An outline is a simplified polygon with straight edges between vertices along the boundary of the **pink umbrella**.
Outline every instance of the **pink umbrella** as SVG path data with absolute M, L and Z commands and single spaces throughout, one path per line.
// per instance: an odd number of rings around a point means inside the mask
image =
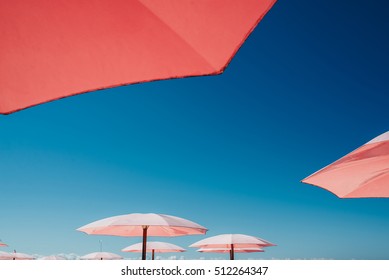
M 1 35 L 0 54 L 0 113 L 7 114 L 35 105 L 69 96 L 105 88 L 157 80 L 204 75 L 213 75 L 222 73 L 236 52 L 248 36 L 277 0 L 247 0 L 243 1 L 229 0 L 200 0 L 194 1 L 168 0 L 93 0 L 89 1 L 69 0 L 35 0 L 33 6 L 21 0 L 0 1 L 0 31 Z
M 197 250 L 198 252 L 217 253 L 230 253 L 231 250 L 227 248 L 201 248 Z M 236 253 L 243 253 L 260 252 L 264 252 L 264 250 L 258 247 L 259 248 L 235 248 L 234 251 Z
M 12 260 L 13 258 L 13 256 L 9 253 L 1 251 L 0 252 L 0 260 Z
M 9 246 L 7 244 L 0 242 L 0 247 L 4 247 Z
M 302 180 L 302 182 L 323 188 L 333 193 L 341 198 L 381 197 L 389 197 L 389 131 L 368 142 L 362 146 L 331 164 Z
M 41 258 L 41 260 L 67 260 L 67 258 L 57 255 L 49 255 L 51 256 L 46 256 Z
M 153 253 L 152 254 L 152 260 L 154 260 L 155 255 L 156 251 L 157 253 L 178 252 L 183 252 L 187 251 L 183 248 L 179 246 L 170 243 L 164 242 L 147 242 L 146 246 L 147 250 L 145 251 Z M 143 243 L 138 243 L 131 245 L 121 250 L 124 252 L 142 252 L 142 249 Z
M 150 213 L 146 214 L 134 213 L 135 214 L 130 214 L 111 217 L 96 221 L 79 228 L 77 230 L 90 234 L 104 235 L 125 236 L 143 236 L 142 253 L 142 260 L 146 260 L 146 248 L 147 236 L 178 236 L 200 234 L 205 234 L 207 230 L 205 227 L 191 221 L 181 218 L 167 215 Z
M 36 258 L 28 254 L 22 253 L 13 252 L 13 253 L 9 254 L 11 255 L 13 260 L 32 260 Z
M 203 239 L 189 246 L 192 247 L 200 247 L 203 249 L 210 248 L 214 249 L 217 248 L 222 249 L 226 249 L 230 250 L 230 259 L 233 260 L 234 258 L 234 250 L 237 248 L 257 248 L 261 249 L 262 247 L 275 246 L 275 245 L 263 239 L 257 237 L 241 234 L 223 234 Z
M 231 254 L 232 249 L 224 248 L 199 248 L 201 249 L 197 250 L 198 252 L 207 253 L 227 253 Z M 260 248 L 235 248 L 234 251 L 234 253 L 249 253 L 260 252 L 264 252 L 264 250 Z
M 113 253 L 107 252 L 92 252 L 94 253 L 90 253 L 81 257 L 80 259 L 85 260 L 115 260 L 124 259 L 121 256 Z

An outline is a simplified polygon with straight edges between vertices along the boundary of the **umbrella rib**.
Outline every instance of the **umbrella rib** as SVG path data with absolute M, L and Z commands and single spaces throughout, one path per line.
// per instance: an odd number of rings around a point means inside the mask
M 370 183 L 382 177 L 383 176 L 387 175 L 389 172 L 389 168 L 385 168 L 387 169 L 384 169 L 380 172 L 377 174 L 373 176 L 368 178 L 361 183 L 357 188 L 352 190 L 351 192 L 347 193 L 347 195 L 350 195 L 359 190 L 364 188 L 366 184 Z

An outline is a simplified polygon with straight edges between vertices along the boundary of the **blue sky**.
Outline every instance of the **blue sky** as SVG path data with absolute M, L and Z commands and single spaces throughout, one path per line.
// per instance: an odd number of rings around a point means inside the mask
M 84 94 L 33 107 L 7 116 L 0 116 L 0 158 L 1 182 L 0 209 L 0 239 L 11 246 L 4 251 L 16 250 L 25 253 L 45 255 L 60 253 L 83 255 L 100 249 L 99 239 L 103 244 L 103 250 L 118 253 L 125 257 L 139 257 L 130 253 L 120 253 L 120 249 L 134 243 L 140 242 L 140 238 L 89 236 L 74 229 L 100 218 L 129 213 L 162 213 L 182 217 L 196 222 L 208 228 L 208 235 L 171 238 L 149 238 L 173 243 L 185 247 L 205 237 L 225 233 L 242 233 L 260 237 L 279 245 L 268 249 L 265 253 L 241 254 L 236 258 L 293 259 L 389 259 L 389 199 L 340 199 L 325 190 L 300 183 L 300 180 L 389 129 L 388 67 L 389 63 L 389 40 L 388 4 L 384 1 L 298 1 L 279 1 L 266 16 L 245 43 L 222 75 L 163 81 L 127 86 Z M 220 255 L 196 253 L 192 247 L 187 253 L 179 254 L 187 259 L 225 257 Z

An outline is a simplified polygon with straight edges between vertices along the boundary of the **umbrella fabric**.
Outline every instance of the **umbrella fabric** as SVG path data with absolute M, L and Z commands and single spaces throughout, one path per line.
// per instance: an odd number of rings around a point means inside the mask
M 190 245 L 190 247 L 213 248 L 231 248 L 231 245 L 234 245 L 235 248 L 260 247 L 276 246 L 270 242 L 260 238 L 252 236 L 241 234 L 223 234 L 203 239 L 197 242 Z
M 4 247 L 9 246 L 7 244 L 0 242 L 0 247 Z
M 49 255 L 51 256 L 47 256 L 40 258 L 43 260 L 67 260 L 67 258 L 57 255 Z
M 12 260 L 13 258 L 13 256 L 9 253 L 1 251 L 0 252 L 0 260 Z
M 80 259 L 85 260 L 115 260 L 124 259 L 121 256 L 113 253 L 107 252 L 92 252 L 94 253 L 90 253 L 81 257 Z
M 6 114 L 49 101 L 94 90 L 149 81 L 192 76 L 219 74 L 223 71 L 244 41 L 277 0 L 211 0 L 184 1 L 180 0 L 93 0 L 89 1 L 69 0 L 35 0 L 33 4 L 27 4 L 24 0 L 0 1 L 0 30 L 2 42 L 0 46 L 0 113 Z
M 182 252 L 186 251 L 185 249 L 179 246 L 175 245 L 171 243 L 163 242 L 147 242 L 147 252 L 149 252 L 154 251 L 159 253 L 174 252 Z M 142 244 L 141 242 L 129 246 L 121 250 L 124 252 L 141 252 L 142 250 Z
M 183 248 L 179 246 L 170 243 L 164 242 L 147 242 L 146 247 L 146 251 L 152 253 L 152 258 L 154 261 L 154 253 L 159 253 L 178 252 L 183 252 L 187 251 Z M 124 252 L 142 252 L 142 247 L 143 243 L 138 243 L 131 245 L 121 250 Z
M 226 248 L 199 248 L 201 249 L 197 250 L 198 252 L 209 253 L 230 253 L 231 251 L 230 249 Z M 236 253 L 249 253 L 260 252 L 264 252 L 264 250 L 260 248 L 237 248 L 233 250 Z
M 191 221 L 181 218 L 169 215 L 149 213 L 144 214 L 142 213 L 132 213 L 134 214 L 121 215 L 107 218 L 93 222 L 77 229 L 88 234 L 123 236 L 143 236 L 142 247 L 143 247 L 142 254 L 142 259 L 144 260 L 146 256 L 146 248 L 147 236 L 179 236 L 201 234 L 205 234 L 207 230 L 205 227 Z
M 275 246 L 275 245 L 263 239 L 257 237 L 241 234 L 223 234 L 203 239 L 189 246 L 192 247 L 200 247 L 204 249 L 209 248 L 228 249 L 230 252 L 230 259 L 233 260 L 234 258 L 234 252 L 236 248 L 249 248 L 247 247 L 255 248 L 259 248 L 271 246 Z
M 355 150 L 329 165 L 302 180 L 302 182 L 323 188 L 342 198 L 383 197 L 389 197 L 389 132 L 386 132 L 368 142 Z
M 13 253 L 9 254 L 11 255 L 13 260 L 32 260 L 36 258 L 28 254 L 22 253 L 13 252 Z
M 148 226 L 147 230 L 148 236 L 178 236 L 194 234 L 204 234 L 208 230 L 200 225 L 191 221 L 181 218 L 169 215 L 149 213 L 144 214 L 142 213 L 135 213 L 131 214 L 115 216 L 96 221 L 76 229 L 82 231 L 88 234 L 110 235 L 119 236 L 143 236 L 144 229 L 143 226 Z

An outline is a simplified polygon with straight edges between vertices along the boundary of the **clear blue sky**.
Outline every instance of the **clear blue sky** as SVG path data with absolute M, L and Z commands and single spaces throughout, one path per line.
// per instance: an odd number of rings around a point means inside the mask
M 386 1 L 318 1 L 298 0 L 278 2 L 250 36 L 222 75 L 145 83 L 84 94 L 41 105 L 6 116 L 0 116 L 0 185 L 0 239 L 11 246 L 2 250 L 44 255 L 60 253 L 73 253 L 80 255 L 99 250 L 99 240 L 103 241 L 103 250 L 118 253 L 125 257 L 139 257 L 130 253 L 120 253 L 120 249 L 134 243 L 140 242 L 140 238 L 89 236 L 74 229 L 95 220 L 127 213 L 162 213 L 186 218 L 209 228 L 207 235 L 170 238 L 149 238 L 174 243 L 184 247 L 205 237 L 225 233 L 240 233 L 258 236 L 277 244 L 264 253 L 240 254 L 236 258 L 295 259 L 325 258 L 332 259 L 389 259 L 389 199 L 340 199 L 325 190 L 300 183 L 300 180 L 389 129 L 389 86 L 388 82 L 389 50 L 389 7 Z M 227 256 L 196 253 L 192 247 L 180 255 L 188 259 L 221 257 Z

